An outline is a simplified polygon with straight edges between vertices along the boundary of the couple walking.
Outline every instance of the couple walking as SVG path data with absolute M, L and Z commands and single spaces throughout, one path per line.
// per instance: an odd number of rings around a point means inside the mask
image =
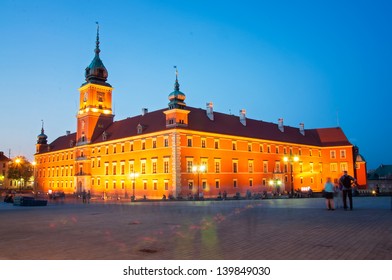
M 348 197 L 350 209 L 351 210 L 353 209 L 352 192 L 351 185 L 356 182 L 356 179 L 349 175 L 348 174 L 345 170 L 343 176 L 340 177 L 339 182 L 339 189 L 341 189 L 343 193 L 343 204 L 344 210 L 348 210 L 347 201 L 347 197 Z M 334 199 L 334 193 L 336 193 L 336 190 L 334 185 L 332 182 L 330 177 L 328 177 L 324 187 L 325 196 L 326 200 L 326 205 L 328 210 L 333 210 L 335 209 L 334 202 L 333 197 Z

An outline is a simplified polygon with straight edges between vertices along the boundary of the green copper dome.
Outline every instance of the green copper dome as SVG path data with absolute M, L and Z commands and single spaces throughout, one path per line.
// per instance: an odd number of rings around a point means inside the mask
M 184 101 L 186 97 L 184 93 L 180 91 L 180 86 L 178 82 L 178 73 L 176 69 L 176 80 L 174 86 L 174 91 L 169 94 L 168 99 L 171 101 L 167 104 L 169 105 L 169 109 L 179 108 L 182 109 L 186 106 L 186 103 Z

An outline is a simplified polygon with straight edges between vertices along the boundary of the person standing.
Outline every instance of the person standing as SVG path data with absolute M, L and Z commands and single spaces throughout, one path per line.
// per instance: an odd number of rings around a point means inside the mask
M 330 177 L 328 177 L 326 182 L 324 186 L 324 189 L 326 201 L 327 210 L 335 210 L 334 203 L 334 186 L 332 182 Z
M 339 184 L 342 186 L 343 200 L 343 204 L 344 210 L 347 210 L 347 198 L 348 196 L 350 206 L 350 210 L 353 210 L 352 191 L 351 185 L 354 183 L 356 183 L 356 179 L 348 174 L 347 171 L 344 171 L 343 177 L 342 175 L 339 180 Z

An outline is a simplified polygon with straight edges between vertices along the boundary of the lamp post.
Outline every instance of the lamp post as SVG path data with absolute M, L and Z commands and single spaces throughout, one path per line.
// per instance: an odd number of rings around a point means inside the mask
M 290 172 L 291 188 L 291 195 L 295 194 L 294 193 L 294 186 L 293 169 L 293 163 L 299 161 L 299 157 L 297 156 L 291 156 L 287 157 L 288 156 L 284 157 L 284 162 L 286 162 L 290 163 Z
M 139 173 L 133 172 L 132 173 L 131 171 L 130 176 L 132 180 L 132 194 L 131 201 L 134 201 L 135 199 L 135 191 L 136 183 L 136 179 L 139 175 Z
M 198 181 L 197 188 L 198 192 L 197 194 L 197 198 L 199 201 L 200 189 L 200 174 L 205 172 L 206 168 L 205 165 L 196 165 L 192 167 L 192 172 L 196 174 L 197 172 L 198 177 Z
M 21 168 L 20 163 L 21 165 L 21 160 L 20 158 L 16 158 L 15 161 L 17 167 L 18 173 L 18 181 L 16 182 L 19 182 L 19 191 L 20 193 L 22 188 L 21 173 Z
M 36 181 L 36 170 L 35 168 L 37 163 L 34 161 L 32 162 L 33 170 L 33 188 L 34 196 L 37 196 L 37 194 L 35 186 L 36 184 L 35 185 Z

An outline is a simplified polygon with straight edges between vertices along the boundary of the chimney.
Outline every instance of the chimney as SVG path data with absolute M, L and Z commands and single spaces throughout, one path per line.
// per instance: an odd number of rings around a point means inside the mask
M 246 111 L 245 109 L 241 109 L 240 112 L 239 119 L 240 117 L 240 121 L 245 127 L 246 125 Z
M 211 102 L 207 103 L 206 104 L 206 113 L 208 118 L 213 121 L 214 120 L 213 109 L 213 103 Z
M 68 129 L 66 132 L 66 136 L 69 136 L 70 135 L 70 131 Z
M 283 119 L 284 118 L 279 118 L 278 121 L 278 127 L 281 132 L 284 132 Z
M 303 135 L 305 135 L 304 124 L 305 123 L 300 123 L 299 126 L 300 133 Z
M 148 109 L 146 108 L 142 108 L 142 116 L 146 115 L 148 113 Z

